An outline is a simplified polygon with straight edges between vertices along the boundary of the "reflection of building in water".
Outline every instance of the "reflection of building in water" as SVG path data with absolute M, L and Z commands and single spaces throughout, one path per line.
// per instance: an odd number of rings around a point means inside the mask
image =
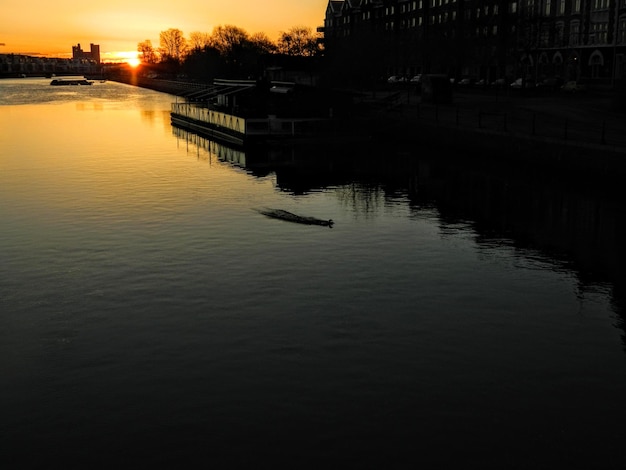
M 314 145 L 310 143 L 298 146 L 291 144 L 268 146 L 256 146 L 243 149 L 239 147 L 234 148 L 172 125 L 172 131 L 175 136 L 184 141 L 187 146 L 192 145 L 197 149 L 198 157 L 215 156 L 219 160 L 247 170 L 251 174 L 258 177 L 265 177 L 272 173 L 276 175 L 277 185 L 283 190 L 288 190 L 298 194 L 325 187 L 346 183 L 345 177 L 347 173 L 343 166 L 351 160 L 339 156 L 326 146 Z M 359 158 L 359 164 L 363 165 L 363 160 Z M 356 153 L 361 154 L 357 150 L 353 148 Z
M 437 217 L 442 235 L 456 226 L 471 227 L 475 235 L 475 241 L 485 254 L 489 254 L 493 246 L 509 246 L 519 252 L 519 257 L 551 263 L 555 269 L 573 271 L 579 280 L 579 298 L 599 287 L 611 284 L 615 311 L 619 316 L 619 327 L 626 331 L 626 277 L 623 273 L 625 227 L 617 198 L 599 183 L 595 185 L 589 180 L 584 184 L 562 181 L 561 175 L 522 164 L 514 169 L 455 159 L 446 159 L 438 155 L 418 155 L 413 151 L 395 150 L 391 147 L 359 146 L 349 151 L 334 153 L 324 146 L 278 146 L 259 153 L 234 149 L 172 126 L 174 135 L 223 161 L 246 169 L 259 176 L 275 172 L 277 188 L 302 194 L 322 188 L 332 191 L 338 199 L 354 208 L 353 212 L 366 216 L 377 213 L 377 209 L 389 199 L 404 198 L 410 206 L 412 217 Z
M 231 148 L 219 143 L 210 140 L 193 133 L 188 132 L 175 126 L 171 126 L 173 133 L 177 138 L 183 139 L 188 143 L 194 145 L 197 149 L 206 151 L 208 154 L 216 156 L 220 160 L 244 168 L 246 167 L 246 153 L 242 150 Z
M 594 183 L 588 180 L 569 182 L 563 180 L 559 173 L 551 174 L 521 165 L 513 170 L 484 167 L 467 162 L 446 163 L 434 160 L 417 166 L 417 190 L 410 194 L 415 216 L 419 216 L 425 208 L 436 207 L 442 228 L 470 224 L 474 229 L 478 246 L 484 248 L 484 253 L 491 253 L 493 246 L 502 246 L 507 243 L 520 253 L 520 258 L 550 262 L 556 270 L 572 270 L 579 281 L 577 296 L 581 299 L 597 290 L 599 286 L 611 286 L 615 311 L 620 317 L 618 326 L 626 331 L 626 277 L 623 272 L 625 253 L 623 246 L 625 227 L 618 198 L 600 182 Z

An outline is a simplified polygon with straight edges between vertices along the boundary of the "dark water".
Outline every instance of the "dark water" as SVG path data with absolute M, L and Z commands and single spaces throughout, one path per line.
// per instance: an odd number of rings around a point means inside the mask
M 623 211 L 614 198 L 594 186 L 568 184 L 540 171 L 462 164 L 463 158 L 444 162 L 420 149 L 398 148 L 389 143 L 361 147 L 276 149 L 269 154 L 241 153 L 171 128 L 169 118 L 170 96 L 110 82 L 59 90 L 42 78 L 0 81 L 0 460 L 3 468 L 121 468 L 236 468 L 265 466 L 302 468 L 624 468 L 626 373 L 624 338 Z M 254 209 L 270 207 L 335 221 L 333 228 L 301 225 L 265 217 Z

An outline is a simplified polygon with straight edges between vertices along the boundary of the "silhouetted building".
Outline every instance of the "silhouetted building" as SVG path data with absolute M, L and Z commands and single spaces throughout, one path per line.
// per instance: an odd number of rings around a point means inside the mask
M 591 85 L 608 87 L 626 79 L 626 0 L 330 0 L 327 6 L 323 31 L 327 59 L 338 80 L 365 85 L 391 75 L 411 76 L 421 73 L 443 73 L 455 78 L 469 77 L 484 80 L 489 83 L 501 78 L 529 77 L 535 79 L 559 77 L 565 80 L 581 80 Z
M 75 46 L 72 46 L 72 55 L 73 59 L 81 60 L 85 59 L 94 61 L 99 64 L 100 62 L 100 46 L 95 44 L 90 44 L 90 51 L 86 52 L 82 50 L 80 43 Z
M 83 52 L 79 44 L 76 46 L 72 46 L 72 59 L 59 58 L 36 57 L 18 54 L 0 54 L 0 77 L 7 77 L 23 75 L 32 76 L 39 76 L 64 75 L 73 74 L 77 75 L 92 74 L 101 74 L 100 53 L 100 49 L 99 45 L 91 44 L 91 52 Z

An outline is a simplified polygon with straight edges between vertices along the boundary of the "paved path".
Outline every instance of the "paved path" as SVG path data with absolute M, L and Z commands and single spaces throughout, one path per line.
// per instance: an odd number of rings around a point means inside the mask
M 394 97 L 386 111 L 391 113 L 393 108 L 397 114 L 425 122 L 436 122 L 440 125 L 467 128 L 537 138 L 550 139 L 574 144 L 604 146 L 609 150 L 626 153 L 626 109 L 618 110 L 616 95 L 605 93 L 589 93 L 578 95 L 567 95 L 560 92 L 545 94 L 524 95 L 517 93 L 499 93 L 494 91 L 463 90 L 455 92 L 452 104 L 438 105 L 423 103 L 420 96 L 414 93 L 389 94 L 388 97 Z M 378 100 L 385 98 L 379 94 Z
M 423 103 L 420 95 L 409 89 L 392 89 L 365 94 L 362 99 L 363 103 L 367 103 L 368 113 L 382 121 L 414 120 L 443 127 L 453 127 L 480 132 L 514 136 L 520 138 L 549 140 L 554 143 L 566 143 L 570 145 L 590 146 L 596 149 L 626 154 L 626 98 L 620 111 L 616 105 L 617 99 L 614 94 L 589 91 L 583 94 L 573 95 L 557 92 L 525 94 L 513 91 L 465 89 L 457 88 L 454 92 L 452 104 L 438 105 Z M 194 83 L 145 79 L 137 85 L 183 96 L 198 88 L 207 86 Z

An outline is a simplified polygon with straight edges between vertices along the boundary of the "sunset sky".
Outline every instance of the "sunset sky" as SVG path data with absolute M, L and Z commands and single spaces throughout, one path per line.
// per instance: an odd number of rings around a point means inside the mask
M 0 45 L 0 53 L 40 54 L 61 57 L 71 55 L 71 46 L 79 43 L 88 52 L 90 43 L 100 44 L 103 61 L 113 57 L 120 52 L 136 51 L 139 42 L 149 39 L 156 48 L 159 44 L 159 33 L 170 28 L 180 29 L 188 39 L 190 32 L 199 31 L 209 33 L 218 25 L 234 25 L 242 28 L 249 33 L 264 32 L 273 40 L 277 38 L 280 32 L 295 26 L 307 26 L 314 29 L 322 24 L 328 0 L 178 0 L 159 2 L 144 0 L 107 0 L 103 1 L 49 0 L 2 0 L 0 11 Z

